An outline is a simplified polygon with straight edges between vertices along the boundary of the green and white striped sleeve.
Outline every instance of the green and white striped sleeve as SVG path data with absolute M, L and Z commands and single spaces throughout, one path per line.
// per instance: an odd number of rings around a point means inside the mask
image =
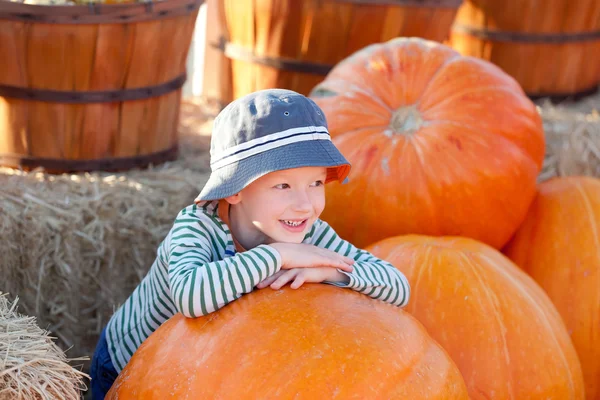
M 310 241 L 311 244 L 331 250 L 355 260 L 352 274 L 338 269 L 338 271 L 348 276 L 351 281 L 347 284 L 332 282 L 323 282 L 337 286 L 350 288 L 374 298 L 402 307 L 407 306 L 410 295 L 410 288 L 407 278 L 396 268 L 391 264 L 378 258 L 366 251 L 357 248 L 347 241 L 341 239 L 327 223 L 321 220 L 317 220 L 314 225 Z
M 281 268 L 281 259 L 279 253 L 269 246 L 261 245 L 251 250 L 234 255 L 220 260 L 215 247 L 218 243 L 214 230 L 205 226 L 199 221 L 194 224 L 190 223 L 184 224 L 173 231 L 171 240 L 168 265 L 169 269 L 168 274 L 171 296 L 177 310 L 185 316 L 192 318 L 208 314 L 217 310 L 229 303 L 252 291 L 255 285 Z

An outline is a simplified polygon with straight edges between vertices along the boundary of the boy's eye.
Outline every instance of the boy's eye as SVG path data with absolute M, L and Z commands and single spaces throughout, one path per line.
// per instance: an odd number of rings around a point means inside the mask
M 323 181 L 319 180 L 318 180 L 314 182 L 312 182 L 314 183 L 310 185 L 316 187 L 321 186 L 323 185 Z
M 286 189 L 290 187 L 287 183 L 283 183 L 281 184 L 275 185 L 274 187 L 278 189 Z

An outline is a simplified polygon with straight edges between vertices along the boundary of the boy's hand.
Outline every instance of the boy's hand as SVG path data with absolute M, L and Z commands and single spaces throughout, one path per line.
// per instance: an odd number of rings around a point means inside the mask
M 278 272 L 262 281 L 256 286 L 259 290 L 269 286 L 273 289 L 277 290 L 286 285 L 287 283 L 292 282 L 290 286 L 293 289 L 297 289 L 304 283 L 319 283 L 324 281 L 349 283 L 349 278 L 334 268 L 328 267 L 317 267 L 313 268 L 296 268 L 278 271 Z
M 280 254 L 282 261 L 282 265 L 281 269 L 285 270 L 289 270 L 297 268 L 314 268 L 323 267 L 338 268 L 346 272 L 352 272 L 353 268 L 352 266 L 355 262 L 352 258 L 346 257 L 331 250 L 319 247 L 309 244 L 299 243 L 301 244 L 291 243 L 274 243 L 269 245 L 276 249 Z

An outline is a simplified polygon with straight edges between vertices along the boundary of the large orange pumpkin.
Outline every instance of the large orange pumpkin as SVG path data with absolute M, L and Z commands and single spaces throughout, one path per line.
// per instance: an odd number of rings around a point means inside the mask
M 584 399 L 583 377 L 577 355 L 558 312 L 541 288 L 528 276 L 497 250 L 472 239 L 453 237 L 438 238 L 423 236 L 410 235 L 383 240 L 368 248 L 376 255 L 390 261 L 406 275 L 411 285 L 411 299 L 406 309 L 422 323 L 430 334 L 450 355 L 461 371 L 472 399 L 550 399 L 563 400 Z
M 368 46 L 339 63 L 310 95 L 324 110 L 334 142 L 353 165 L 348 185 L 327 185 L 327 204 L 323 217 L 345 238 L 361 247 L 387 237 L 410 233 L 433 235 L 453 235 L 471 237 L 501 249 L 522 222 L 535 193 L 536 178 L 544 158 L 544 139 L 541 119 L 534 105 L 525 95 L 514 79 L 489 62 L 460 55 L 449 47 L 421 39 L 398 38 L 382 44 Z
M 195 319 L 187 319 L 178 314 L 161 326 L 142 344 L 121 373 L 108 394 L 107 399 L 251 399 L 469 399 L 462 376 L 447 354 L 427 333 L 421 324 L 401 309 L 350 290 L 319 284 L 307 284 L 296 290 L 287 287 L 277 291 L 268 288 L 248 294 L 213 314 Z
M 587 400 L 600 400 L 600 180 L 594 178 L 578 177 L 553 178 L 539 185 L 538 194 L 532 205 L 525 221 L 505 250 L 506 254 L 519 266 L 529 273 L 546 292 L 554 303 L 564 320 L 581 361 L 586 387 Z

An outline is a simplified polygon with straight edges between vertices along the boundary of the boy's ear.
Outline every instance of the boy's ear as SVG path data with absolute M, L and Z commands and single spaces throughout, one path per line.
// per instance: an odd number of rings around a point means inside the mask
M 228 197 L 227 196 L 224 200 L 233 205 L 239 203 L 241 200 L 241 194 L 239 193 L 236 194 Z

